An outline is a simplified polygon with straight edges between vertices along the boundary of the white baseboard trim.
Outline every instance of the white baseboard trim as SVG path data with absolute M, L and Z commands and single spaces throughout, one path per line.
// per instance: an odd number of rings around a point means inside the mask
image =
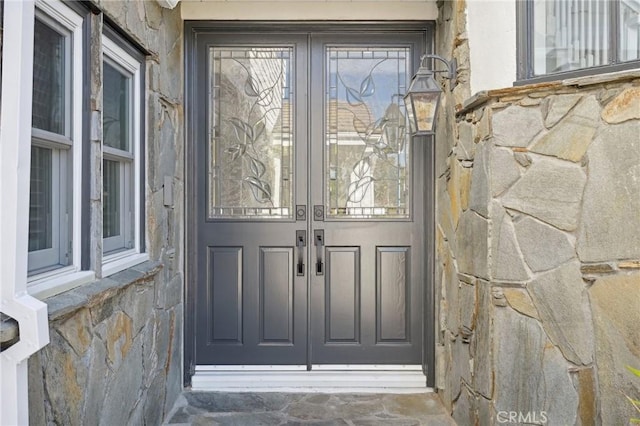
M 311 371 L 307 371 L 305 366 L 197 366 L 195 374 L 192 378 L 192 390 L 199 391 L 253 392 L 293 392 L 316 393 L 428 393 L 434 390 L 426 386 L 426 379 L 420 366 L 402 366 L 325 365 L 313 367 Z

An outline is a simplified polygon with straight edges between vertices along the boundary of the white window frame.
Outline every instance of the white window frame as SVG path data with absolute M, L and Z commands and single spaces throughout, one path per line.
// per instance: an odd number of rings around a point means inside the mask
M 65 136 L 32 128 L 32 144 L 54 149 L 58 157 L 65 157 L 66 162 L 71 162 L 70 166 L 63 164 L 59 170 L 66 169 L 72 176 L 67 195 L 72 198 L 68 217 L 59 217 L 58 223 L 65 220 L 69 229 L 62 232 L 65 245 L 71 245 L 71 255 L 67 266 L 40 273 L 36 272 L 28 277 L 27 284 L 30 293 L 42 298 L 67 290 L 94 279 L 94 271 L 81 271 L 81 241 L 82 195 L 83 117 L 83 65 L 84 61 L 83 48 L 84 41 L 83 32 L 84 17 L 60 1 L 56 0 L 45 1 L 39 0 L 35 2 L 37 18 L 54 28 L 68 32 L 69 40 L 70 67 L 66 81 L 70 84 L 70 92 Z M 60 190 L 61 195 L 66 191 Z M 67 202 L 62 198 L 61 203 Z M 68 178 L 60 177 L 64 181 Z
M 141 159 L 144 154 L 142 150 L 141 131 L 143 125 L 141 115 L 142 108 L 141 75 L 144 64 L 128 53 L 114 41 L 103 34 L 102 38 L 103 54 L 103 61 L 117 69 L 131 76 L 132 107 L 131 112 L 132 120 L 130 129 L 131 133 L 131 151 L 127 152 L 102 145 L 103 159 L 120 161 L 120 188 L 124 188 L 128 181 L 128 190 L 134 193 L 129 195 L 121 191 L 121 209 L 126 212 L 128 200 L 132 200 L 132 206 L 131 214 L 121 215 L 121 232 L 134 236 L 132 247 L 123 249 L 108 253 L 109 249 L 113 248 L 111 239 L 103 239 L 103 255 L 102 276 L 105 277 L 149 259 L 148 255 L 142 251 L 142 233 L 140 228 L 141 218 L 141 208 L 144 201 L 141 189 Z

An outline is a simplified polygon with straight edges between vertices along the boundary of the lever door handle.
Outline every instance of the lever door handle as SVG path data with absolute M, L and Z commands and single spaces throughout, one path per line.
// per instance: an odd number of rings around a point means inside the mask
M 306 230 L 296 230 L 296 244 L 297 254 L 296 275 L 299 276 L 305 276 L 304 253 L 304 247 L 306 247 Z
M 324 246 L 324 230 L 314 230 L 314 243 L 316 247 L 316 254 L 317 258 L 316 263 L 316 275 L 320 276 L 324 274 L 323 254 Z

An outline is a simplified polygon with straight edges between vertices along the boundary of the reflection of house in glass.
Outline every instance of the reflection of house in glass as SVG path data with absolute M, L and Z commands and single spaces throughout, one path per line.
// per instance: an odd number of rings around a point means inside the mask
M 375 119 L 366 103 L 351 104 L 343 101 L 330 101 L 328 104 L 325 131 L 325 139 L 328 152 L 326 156 L 326 171 L 329 181 L 326 195 L 329 201 L 329 214 L 336 216 L 405 216 L 408 210 L 407 165 L 407 144 L 408 138 L 405 132 L 405 117 L 397 103 L 389 103 L 383 117 Z
M 291 110 L 291 104 L 288 98 L 282 99 L 281 108 L 278 109 L 278 114 L 275 118 L 273 125 L 270 139 L 272 152 L 280 154 L 271 156 L 272 161 L 271 165 L 274 178 L 273 199 L 280 203 L 284 191 L 288 191 L 290 201 L 286 206 L 291 206 L 293 202 L 291 199 L 292 195 L 292 189 L 291 184 L 294 178 L 294 171 L 291 165 L 294 157 L 293 120 L 294 115 Z

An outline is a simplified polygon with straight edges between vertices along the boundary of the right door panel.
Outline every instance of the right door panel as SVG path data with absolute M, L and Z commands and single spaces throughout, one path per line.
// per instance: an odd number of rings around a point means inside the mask
M 402 98 L 424 46 L 422 37 L 414 34 L 376 35 L 335 34 L 311 37 L 311 114 L 310 173 L 311 205 L 323 206 L 325 217 L 313 216 L 311 229 L 324 231 L 324 245 L 309 246 L 316 264 L 310 278 L 311 364 L 418 364 L 422 363 L 423 307 L 425 270 L 424 211 L 423 188 L 413 183 L 424 181 L 424 146 L 412 143 L 407 130 Z

